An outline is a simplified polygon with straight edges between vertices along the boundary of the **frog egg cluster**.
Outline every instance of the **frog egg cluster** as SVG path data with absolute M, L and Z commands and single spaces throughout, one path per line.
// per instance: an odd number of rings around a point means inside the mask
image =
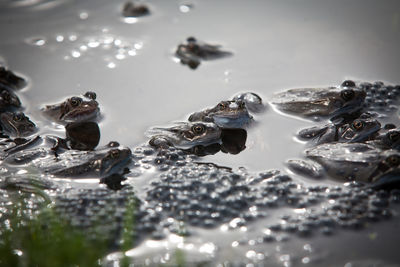
M 193 156 L 173 147 L 169 147 L 161 150 L 158 150 L 152 147 L 147 145 L 143 145 L 138 147 L 133 150 L 132 157 L 135 162 L 134 166 L 133 173 L 140 175 L 140 169 L 146 169 L 144 170 L 153 169 L 160 171 L 167 171 L 172 167 L 183 166 L 192 161 Z
M 383 112 L 386 113 L 391 113 L 397 110 L 400 98 L 400 85 L 393 86 L 391 85 L 386 85 L 382 82 L 378 82 L 370 83 L 364 82 L 359 85 L 360 89 L 364 90 L 366 93 L 366 97 L 364 103 L 364 107 L 369 110 L 377 112 L 379 114 Z
M 234 220 L 238 220 L 234 227 L 242 226 L 257 218 L 267 216 L 266 209 L 284 206 L 299 208 L 307 207 L 319 201 L 317 197 L 307 197 L 307 191 L 295 184 L 289 176 L 281 174 L 277 171 L 260 173 L 255 176 L 236 173 L 213 165 L 189 163 L 186 166 L 172 169 L 160 175 L 160 179 L 153 182 L 146 194 L 147 205 L 159 213 L 161 218 L 173 218 L 189 225 L 207 228 L 213 228 Z
M 65 220 L 69 221 L 71 225 L 83 229 L 90 235 L 94 236 L 99 234 L 111 241 L 117 247 L 124 227 L 133 227 L 132 233 L 132 240 L 137 240 L 145 234 L 155 231 L 160 220 L 157 215 L 146 210 L 139 199 L 135 197 L 135 192 L 131 186 L 124 186 L 121 190 L 115 191 L 111 191 L 108 189 L 67 189 L 60 191 L 55 200 L 55 209 Z
M 145 189 L 143 202 L 136 198 L 133 188 L 125 184 L 120 191 L 111 191 L 107 189 L 67 189 L 57 195 L 54 208 L 75 226 L 110 237 L 117 247 L 122 229 L 130 222 L 134 227 L 133 236 L 134 240 L 149 237 L 153 239 L 164 239 L 168 232 L 184 236 L 191 234 L 191 226 L 206 228 L 206 229 L 226 226 L 227 230 L 242 227 L 257 219 L 266 217 L 268 223 L 264 234 L 253 240 L 241 241 L 245 243 L 260 243 L 287 240 L 290 234 L 296 234 L 300 236 L 308 236 L 319 233 L 330 235 L 340 228 L 351 229 L 361 229 L 368 223 L 389 219 L 393 215 L 389 206 L 400 202 L 400 190 L 394 190 L 390 192 L 367 189 L 354 182 L 344 187 L 313 186 L 305 187 L 293 181 L 290 177 L 275 170 L 251 175 L 246 173 L 236 172 L 210 164 L 188 162 L 183 166 L 171 166 Z M 299 214 L 291 212 L 278 219 L 268 219 L 269 211 L 281 207 L 288 207 L 289 211 L 302 210 Z M 134 221 L 126 222 L 127 214 L 132 211 L 129 206 L 134 200 Z M 150 149 L 139 149 L 136 154 L 152 154 Z
M 296 233 L 300 236 L 309 236 L 316 232 L 319 232 L 326 235 L 330 235 L 334 233 L 335 229 L 341 228 L 348 229 L 363 229 L 368 223 L 386 220 L 392 217 L 392 211 L 388 208 L 390 204 L 400 203 L 400 190 L 393 190 L 389 193 L 385 191 L 364 190 L 357 182 L 352 184 L 348 184 L 347 188 L 338 187 L 328 189 L 329 193 L 327 193 L 327 189 L 322 188 L 312 191 L 317 194 L 324 193 L 324 197 L 328 200 L 322 209 L 318 211 L 312 209 L 300 215 L 292 216 L 290 215 L 282 216 L 280 223 L 267 226 L 268 232 L 258 240 L 265 242 L 277 241 L 277 232 Z

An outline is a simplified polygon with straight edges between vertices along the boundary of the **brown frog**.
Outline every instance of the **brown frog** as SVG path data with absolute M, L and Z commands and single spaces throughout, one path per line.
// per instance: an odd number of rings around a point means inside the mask
M 95 120 L 99 115 L 100 109 L 97 101 L 96 100 L 96 94 L 93 92 L 87 92 L 81 97 L 77 97 L 75 96 L 67 99 L 61 103 L 50 105 L 45 106 L 42 110 L 45 116 L 57 122 L 65 123 L 72 122 L 88 121 Z

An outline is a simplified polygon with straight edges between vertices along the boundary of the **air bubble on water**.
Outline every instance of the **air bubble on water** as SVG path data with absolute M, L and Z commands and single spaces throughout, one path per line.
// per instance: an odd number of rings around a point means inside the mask
M 29 39 L 28 38 L 27 43 L 35 46 L 42 46 L 46 44 L 46 39 L 42 38 L 31 38 L 33 39 Z
M 113 69 L 117 66 L 116 65 L 114 62 L 109 62 L 107 65 L 108 68 Z
M 108 45 L 113 43 L 114 42 L 114 38 L 111 36 L 105 36 L 102 42 L 104 45 Z
M 85 20 L 87 19 L 89 15 L 88 14 L 88 13 L 84 11 L 79 14 L 80 19 Z
M 128 24 L 133 24 L 137 22 L 138 20 L 137 18 L 131 17 L 127 17 L 123 19 L 124 22 Z
M 75 58 L 79 58 L 81 55 L 81 53 L 80 52 L 76 50 L 72 50 L 71 52 L 71 56 Z
M 303 259 L 302 257 L 302 262 L 303 264 L 307 264 L 310 263 L 310 258 L 308 257 L 304 257 Z
M 62 35 L 57 35 L 56 37 L 56 41 L 59 42 L 63 42 L 64 40 L 64 36 Z
M 120 39 L 115 39 L 114 41 L 114 45 L 117 46 L 121 46 L 122 42 Z
M 77 35 L 73 34 L 72 34 L 68 37 L 69 41 L 73 42 L 77 40 L 78 39 Z
M 97 41 L 94 40 L 90 41 L 89 41 L 87 45 L 89 46 L 87 47 L 94 48 L 95 48 L 99 46 L 101 44 Z
M 254 259 L 257 253 L 253 250 L 250 250 L 246 252 L 246 257 L 250 259 Z
M 118 54 L 114 57 L 116 57 L 116 59 L 121 60 L 125 59 L 127 57 L 123 54 Z
M 181 4 L 179 7 L 180 12 L 185 13 L 186 13 L 190 12 L 193 7 L 193 5 L 191 4 Z
M 232 242 L 231 246 L 234 247 L 238 247 L 239 246 L 239 242 L 237 241 L 233 241 L 235 242 Z
M 141 42 L 137 43 L 134 44 L 134 48 L 138 50 L 142 48 L 143 47 L 143 43 Z
M 130 56 L 134 56 L 138 54 L 137 53 L 136 50 L 132 49 L 128 51 L 128 55 Z
M 88 47 L 85 45 L 82 45 L 78 48 L 83 52 L 88 50 Z

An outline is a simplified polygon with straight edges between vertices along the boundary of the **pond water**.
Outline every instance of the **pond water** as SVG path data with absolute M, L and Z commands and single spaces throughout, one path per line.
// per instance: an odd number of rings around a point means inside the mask
M 399 83 L 400 71 L 400 4 L 396 1 L 304 1 L 225 0 L 145 1 L 151 11 L 151 15 L 132 20 L 124 20 L 121 14 L 124 1 L 21 0 L 0 2 L 0 62 L 28 79 L 30 85 L 19 94 L 27 115 L 40 127 L 40 133 L 61 132 L 40 115 L 40 108 L 47 104 L 58 102 L 69 96 L 83 93 L 90 90 L 97 93 L 102 115 L 99 125 L 101 130 L 101 145 L 113 140 L 132 148 L 148 141 L 144 133 L 149 127 L 170 125 L 176 121 L 185 121 L 190 114 L 230 98 L 239 92 L 257 92 L 267 104 L 271 94 L 291 88 L 336 86 L 346 79 L 371 82 L 379 80 L 392 84 Z M 364 266 L 374 261 L 386 263 L 399 262 L 393 244 L 400 240 L 389 234 L 400 226 L 397 219 L 366 231 L 343 233 L 334 237 L 326 237 L 309 240 L 297 239 L 280 247 L 275 244 L 261 248 L 271 257 L 280 257 L 277 264 L 285 266 L 291 262 L 286 257 L 296 250 L 299 265 L 308 265 L 307 255 L 312 254 L 327 258 L 331 266 L 342 265 L 351 260 L 357 261 L 352 266 Z M 302 156 L 305 146 L 293 138 L 298 129 L 313 125 L 312 122 L 282 115 L 269 106 L 264 113 L 254 115 L 256 123 L 248 130 L 246 149 L 237 155 L 219 153 L 201 160 L 236 169 L 243 167 L 250 171 L 276 169 L 285 170 L 285 160 Z M 213 61 L 204 61 L 195 71 L 175 61 L 173 55 L 177 45 L 184 42 L 189 35 L 208 42 L 222 45 L 224 50 L 232 52 L 233 56 Z M 219 260 L 236 259 L 237 255 L 230 245 L 240 234 L 240 233 L 219 234 L 229 241 L 218 245 Z M 199 229 L 199 235 L 187 242 L 199 243 L 211 256 L 216 252 L 211 242 L 208 247 L 206 241 L 216 232 Z M 144 178 L 132 179 L 132 184 L 140 188 L 148 183 Z M 246 253 L 248 259 L 262 259 L 259 251 Z M 253 223 L 251 229 L 261 228 L 266 222 Z M 367 238 L 372 233 L 378 233 L 379 238 L 372 240 Z M 361 249 L 347 250 L 343 245 L 357 247 Z M 303 183 L 317 183 L 298 177 Z M 306 244 L 319 249 L 311 251 Z M 312 263 L 318 266 L 319 262 L 317 258 Z M 331 181 L 322 181 L 327 184 L 336 184 Z M 161 255 L 165 250 L 155 252 Z

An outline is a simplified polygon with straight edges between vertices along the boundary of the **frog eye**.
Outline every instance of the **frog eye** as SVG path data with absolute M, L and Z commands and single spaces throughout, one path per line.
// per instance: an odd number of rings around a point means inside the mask
M 226 104 L 224 102 L 220 102 L 218 105 L 218 107 L 220 110 L 224 110 L 226 108 Z
M 246 106 L 244 101 L 239 101 L 237 102 L 239 107 L 240 108 L 242 109 L 245 108 L 245 106 Z
M 81 104 L 82 100 L 81 98 L 76 97 L 72 97 L 70 100 L 70 104 L 75 107 Z
M 120 153 L 119 154 L 119 150 L 115 149 L 113 150 L 110 151 L 110 156 L 113 160 L 114 159 L 118 158 Z
M 386 162 L 391 166 L 396 166 L 400 164 L 400 157 L 397 155 L 392 155 L 386 158 Z
M 13 120 L 17 122 L 22 121 L 22 120 L 24 116 L 23 114 L 19 113 L 15 113 L 13 117 Z
M 85 93 L 84 96 L 90 99 L 95 100 L 96 100 L 96 98 L 97 96 L 95 92 L 89 91 Z
M 399 140 L 400 136 L 400 132 L 396 131 L 392 131 L 388 133 L 388 137 L 390 141 L 395 142 L 398 140 Z
M 205 131 L 205 127 L 204 126 L 200 124 L 197 124 L 192 127 L 192 131 L 196 134 L 201 134 Z
M 121 145 L 116 141 L 110 141 L 107 146 L 110 147 L 117 147 Z
M 348 101 L 349 101 L 354 98 L 355 94 L 356 93 L 352 90 L 350 89 L 346 89 L 341 91 L 341 96 L 343 100 Z
M 352 124 L 353 128 L 357 130 L 359 130 L 363 128 L 364 127 L 364 123 L 360 120 L 355 120 Z
M 342 83 L 342 87 L 355 87 L 356 85 L 354 81 L 350 80 L 346 80 Z

